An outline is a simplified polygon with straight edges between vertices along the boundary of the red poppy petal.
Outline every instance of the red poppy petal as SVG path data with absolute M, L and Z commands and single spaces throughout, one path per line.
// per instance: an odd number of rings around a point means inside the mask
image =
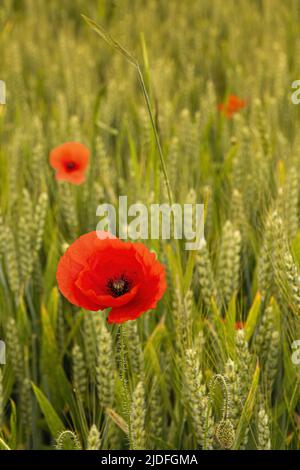
M 86 178 L 85 177 L 84 173 L 83 173 L 80 171 L 78 171 L 70 173 L 60 170 L 56 173 L 55 178 L 57 179 L 55 180 L 66 181 L 70 182 L 74 184 L 78 184 L 78 185 L 84 182 Z
M 164 277 L 157 279 L 153 280 L 148 284 L 146 289 L 142 293 L 142 286 L 133 301 L 119 308 L 113 307 L 109 314 L 108 319 L 108 323 L 119 323 L 137 318 L 147 311 L 156 308 L 158 302 L 161 298 L 167 287 Z
M 77 306 L 82 307 L 89 310 L 99 310 L 98 305 L 85 295 L 77 288 L 76 283 L 77 277 L 82 265 L 78 264 L 68 256 L 63 256 L 60 260 L 57 271 L 57 278 L 58 286 L 62 294 L 72 303 Z
M 63 256 L 67 255 L 71 257 L 75 261 L 83 266 L 87 265 L 88 261 L 95 252 L 96 248 L 97 249 L 105 250 L 104 249 L 111 246 L 110 242 L 113 241 L 113 235 L 108 232 L 102 232 L 103 240 L 99 240 L 96 234 L 96 230 L 88 233 L 81 236 L 72 243 L 68 248 Z M 105 233 L 107 234 L 105 239 Z M 118 241 L 117 239 L 114 240 Z
M 69 143 L 68 144 L 68 149 L 69 153 L 72 158 L 72 160 L 78 164 L 79 164 L 82 169 L 86 169 L 88 163 L 89 157 L 89 151 L 83 144 L 76 142 L 71 142 Z

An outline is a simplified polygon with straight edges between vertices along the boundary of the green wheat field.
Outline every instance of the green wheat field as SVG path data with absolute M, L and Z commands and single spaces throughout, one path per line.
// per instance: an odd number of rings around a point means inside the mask
M 300 2 L 296 0 L 181 0 L 88 0 L 2 0 L 0 8 L 0 79 L 6 83 L 6 104 L 0 105 L 0 339 L 6 344 L 6 364 L 0 365 L 0 449 L 74 449 L 95 450 L 114 449 L 285 450 L 300 449 L 300 331 L 300 225 L 299 214 L 300 164 L 300 107 L 292 103 L 292 82 L 300 78 Z M 127 195 L 129 203 L 168 203 L 167 177 L 172 198 L 175 203 L 204 203 L 206 244 L 198 251 L 186 251 L 182 240 L 143 240 L 166 268 L 167 289 L 155 310 L 149 311 L 136 320 L 118 324 L 107 324 L 107 312 L 91 312 L 71 305 L 57 290 L 56 267 L 66 248 L 80 236 L 97 228 L 96 206 L 104 202 L 117 206 L 119 195 Z M 82 142 L 91 152 L 86 182 L 78 185 L 57 181 L 48 156 L 54 147 L 69 141 Z M 243 107 L 229 116 L 223 110 L 231 94 L 243 100 Z

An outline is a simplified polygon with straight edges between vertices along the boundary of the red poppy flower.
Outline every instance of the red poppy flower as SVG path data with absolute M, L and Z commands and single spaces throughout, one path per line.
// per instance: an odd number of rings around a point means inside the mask
M 56 171 L 56 180 L 64 180 L 74 184 L 81 184 L 85 179 L 85 172 L 87 168 L 89 159 L 89 151 L 83 144 L 75 142 L 67 142 L 55 148 L 51 151 L 49 160 L 51 165 Z
M 98 233 L 94 231 L 79 237 L 66 251 L 59 261 L 57 272 L 57 279 L 59 288 L 62 294 L 73 304 L 89 310 L 96 311 L 111 308 L 108 318 L 108 323 L 120 323 L 138 318 L 144 312 L 154 308 L 163 295 L 166 288 L 165 270 L 162 264 L 157 261 L 155 254 L 150 252 L 142 243 L 125 242 L 105 232 Z
M 246 101 L 234 95 L 229 95 L 229 96 L 226 102 L 218 105 L 218 109 L 228 118 L 232 118 L 233 114 L 246 106 Z

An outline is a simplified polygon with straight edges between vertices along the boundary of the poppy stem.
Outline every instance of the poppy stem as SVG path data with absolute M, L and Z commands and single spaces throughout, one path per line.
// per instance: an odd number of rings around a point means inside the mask
M 163 152 L 157 128 L 155 122 L 151 106 L 149 97 L 143 76 L 138 60 L 117 41 L 101 26 L 86 16 L 82 14 L 83 18 L 87 23 L 106 43 L 120 54 L 132 65 L 136 68 L 140 85 L 143 93 L 155 138 L 156 143 L 160 159 L 163 174 L 168 196 L 170 206 L 172 206 L 173 202 L 172 192 L 168 176 Z M 176 240 L 176 248 L 178 261 L 178 265 L 180 272 L 180 277 L 183 284 L 183 273 L 181 257 L 180 246 L 178 240 Z
M 87 23 L 109 46 L 113 48 L 118 52 L 125 57 L 128 62 L 136 68 L 138 75 L 139 80 L 150 118 L 161 163 L 163 173 L 168 195 L 169 203 L 172 206 L 172 193 L 170 184 L 168 176 L 164 157 L 161 145 L 159 136 L 153 115 L 152 111 L 149 96 L 145 84 L 143 76 L 138 60 L 133 56 L 102 27 L 95 22 L 89 18 L 82 14 L 83 18 Z
M 163 173 L 167 190 L 168 195 L 169 203 L 172 207 L 173 200 L 171 188 L 168 176 L 164 157 L 162 149 L 158 132 L 155 123 L 154 118 L 151 107 L 148 93 L 145 84 L 144 80 L 139 64 L 137 64 L 137 69 L 139 81 L 142 89 L 150 119 L 155 138 L 158 151 L 160 158 Z
M 163 153 L 158 132 L 155 122 L 151 106 L 149 97 L 144 80 L 142 72 L 139 65 L 138 61 L 136 61 L 136 67 L 140 84 L 142 89 L 143 94 L 146 104 L 152 127 L 154 134 L 159 155 L 167 191 L 169 203 L 172 208 L 173 204 L 172 192 L 168 176 Z M 180 271 L 180 277 L 182 280 L 182 289 L 184 292 L 184 284 L 182 264 L 180 248 L 179 242 L 176 238 L 175 242 L 177 258 L 178 263 L 178 267 Z
M 211 400 L 212 400 L 215 389 L 215 387 L 218 382 L 220 386 L 221 386 L 223 398 L 222 415 L 222 420 L 226 420 L 228 419 L 228 415 L 229 409 L 228 411 L 229 406 L 229 402 L 230 400 L 228 388 L 225 378 L 220 374 L 216 374 L 213 378 L 211 382 L 210 388 L 210 392 Z

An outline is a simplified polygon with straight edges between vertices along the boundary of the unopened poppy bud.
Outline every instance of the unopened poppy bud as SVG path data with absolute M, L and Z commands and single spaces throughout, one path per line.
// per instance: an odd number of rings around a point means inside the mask
M 216 437 L 219 443 L 223 449 L 230 449 L 232 446 L 234 442 L 235 438 L 235 432 L 232 424 L 230 420 L 226 419 L 219 422 L 216 428 Z

